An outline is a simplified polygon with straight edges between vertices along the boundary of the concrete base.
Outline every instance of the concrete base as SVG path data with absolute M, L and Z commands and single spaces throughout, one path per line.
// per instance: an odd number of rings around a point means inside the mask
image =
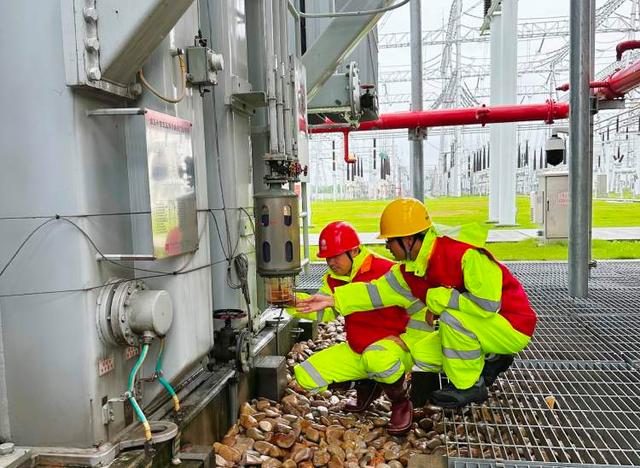
M 13 468 L 25 468 L 31 465 L 30 458 L 31 460 L 31 453 L 29 449 L 21 448 L 14 448 L 12 452 L 4 455 L 0 455 L 0 467 Z

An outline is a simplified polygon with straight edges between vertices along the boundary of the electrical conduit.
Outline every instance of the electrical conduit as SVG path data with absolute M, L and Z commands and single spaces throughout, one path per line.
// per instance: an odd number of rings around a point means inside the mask
M 180 402 L 178 397 L 175 391 L 169 382 L 163 377 L 162 364 L 164 349 L 165 341 L 163 337 L 160 341 L 160 349 L 155 369 L 158 380 L 162 386 L 166 389 L 169 394 L 171 395 L 176 413 L 180 411 Z
M 135 412 L 137 417 L 142 424 L 144 428 L 145 439 L 150 443 L 152 440 L 152 435 L 150 425 L 146 417 L 137 402 L 134 395 L 134 386 L 135 378 L 147 355 L 150 345 L 145 343 L 142 348 L 141 354 L 133 367 L 129 376 L 128 382 L 127 397 Z

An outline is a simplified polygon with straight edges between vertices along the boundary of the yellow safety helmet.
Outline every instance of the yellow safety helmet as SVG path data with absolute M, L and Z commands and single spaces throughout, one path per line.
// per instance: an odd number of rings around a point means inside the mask
M 409 236 L 424 231 L 430 227 L 432 223 L 426 208 L 424 204 L 417 199 L 409 198 L 399 198 L 389 203 L 384 209 L 380 219 L 380 233 L 378 238 L 382 239 Z

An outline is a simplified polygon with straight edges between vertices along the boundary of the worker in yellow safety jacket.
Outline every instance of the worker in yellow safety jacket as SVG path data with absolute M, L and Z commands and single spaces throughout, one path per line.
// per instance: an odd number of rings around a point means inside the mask
M 357 314 L 345 316 L 346 343 L 341 343 L 315 353 L 308 359 L 294 368 L 294 374 L 299 385 L 308 391 L 322 391 L 328 387 L 334 389 L 349 389 L 354 382 L 357 393 L 357 399 L 346 404 L 343 410 L 356 413 L 363 412 L 384 391 L 392 403 L 392 413 L 387 429 L 390 434 L 396 435 L 405 433 L 410 429 L 412 421 L 412 408 L 404 375 L 411 370 L 413 363 L 406 344 L 400 336 L 404 334 L 410 319 L 405 308 L 391 305 L 387 307 L 363 309 Z M 373 253 L 360 245 L 359 237 L 351 225 L 344 222 L 334 222 L 324 228 L 319 237 L 319 257 L 326 259 L 329 269 L 323 278 L 323 283 L 318 294 L 330 297 L 336 289 L 344 285 L 357 283 L 362 284 L 381 277 L 389 271 L 394 263 Z M 322 321 L 330 321 L 336 318 L 334 310 L 330 307 L 319 311 L 314 315 L 305 314 L 304 317 Z M 288 309 L 292 315 L 301 316 L 293 309 Z
M 405 198 L 392 201 L 384 210 L 380 222 L 380 238 L 386 239 L 387 247 L 401 264 L 397 265 L 382 277 L 369 283 L 355 283 L 336 288 L 332 297 L 315 295 L 298 303 L 298 310 L 304 313 L 333 306 L 339 313 L 348 317 L 359 310 L 396 305 L 407 308 L 417 299 L 424 301 L 428 309 L 423 319 L 430 325 L 437 316 L 440 342 L 430 339 L 413 342 L 410 349 L 415 360 L 419 360 L 422 353 L 433 357 L 435 345 L 441 347 L 443 369 L 451 384 L 432 393 L 431 402 L 446 408 L 458 408 L 473 402 L 480 403 L 488 398 L 487 385 L 492 385 L 499 373 L 506 370 L 513 362 L 513 355 L 527 346 L 535 328 L 536 316 L 521 285 L 504 265 L 499 262 L 484 248 L 487 232 L 476 223 L 442 232 L 434 227 L 423 203 L 414 199 Z

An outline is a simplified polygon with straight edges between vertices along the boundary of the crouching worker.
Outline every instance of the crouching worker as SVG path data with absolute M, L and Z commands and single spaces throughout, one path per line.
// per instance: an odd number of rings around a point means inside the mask
M 343 410 L 354 413 L 363 412 L 384 391 L 392 403 L 392 412 L 387 431 L 393 435 L 403 434 L 410 429 L 412 421 L 412 407 L 404 374 L 410 372 L 413 364 L 408 348 L 399 336 L 404 332 L 408 321 L 407 312 L 403 308 L 392 306 L 345 316 L 346 343 L 337 344 L 314 354 L 308 359 L 294 368 L 295 378 L 300 386 L 309 391 L 322 391 L 328 388 L 348 390 L 354 382 L 357 393 L 357 400 L 348 402 Z M 355 282 L 367 282 L 382 277 L 393 266 L 393 262 L 377 256 L 361 245 L 358 235 L 352 226 L 345 222 L 334 222 L 324 227 L 319 238 L 319 257 L 326 259 L 329 269 L 323 278 L 323 284 L 318 294 L 331 296 L 336 287 Z M 318 311 L 316 315 L 298 314 L 292 309 L 290 313 L 296 316 L 323 321 L 335 320 L 336 315 L 332 307 Z
M 380 222 L 380 237 L 386 239 L 387 247 L 401 264 L 399 268 L 400 276 L 393 274 L 396 269 L 369 284 L 350 284 L 337 288 L 332 297 L 315 296 L 300 302 L 297 306 L 303 313 L 333 306 L 340 313 L 347 316 L 364 308 L 398 306 L 410 307 L 415 299 L 423 300 L 429 309 L 425 319 L 430 325 L 436 317 L 439 323 L 439 336 L 442 355 L 442 367 L 451 383 L 431 395 L 432 403 L 447 408 L 459 408 L 471 403 L 481 403 L 488 398 L 487 387 L 513 363 L 513 355 L 526 347 L 535 329 L 536 317 L 522 286 L 506 267 L 495 259 L 485 248 L 486 232 L 469 225 L 446 232 L 440 232 L 434 227 L 423 203 L 414 199 L 396 199 L 383 210 Z M 420 341 L 409 345 L 417 364 L 421 359 L 420 353 L 433 348 L 435 341 L 429 338 L 429 343 Z

